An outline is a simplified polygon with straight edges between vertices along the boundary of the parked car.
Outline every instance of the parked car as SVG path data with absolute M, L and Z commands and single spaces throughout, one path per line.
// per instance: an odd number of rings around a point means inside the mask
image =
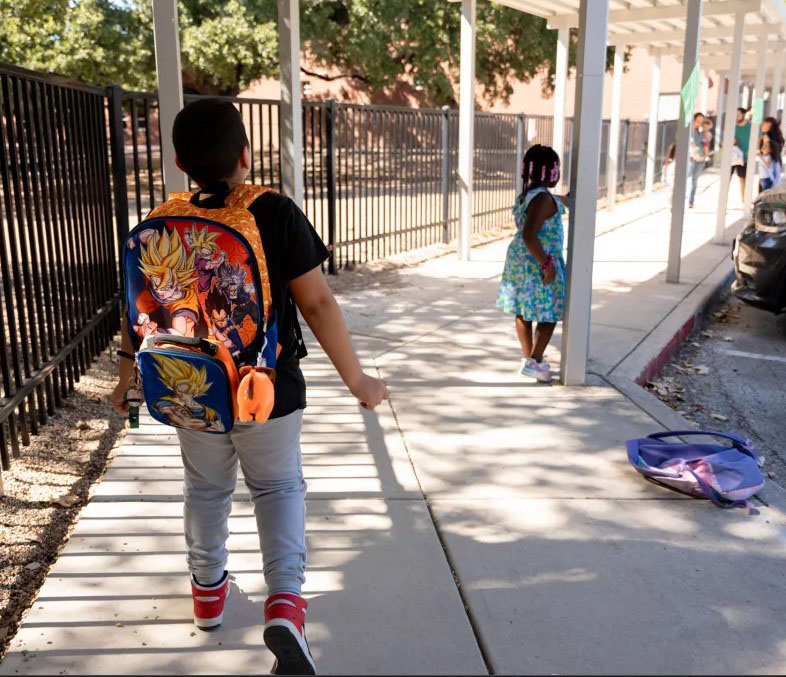
M 786 183 L 762 192 L 754 204 L 752 222 L 735 239 L 733 251 L 736 278 L 732 286 L 732 292 L 744 302 L 777 313 L 786 312 Z

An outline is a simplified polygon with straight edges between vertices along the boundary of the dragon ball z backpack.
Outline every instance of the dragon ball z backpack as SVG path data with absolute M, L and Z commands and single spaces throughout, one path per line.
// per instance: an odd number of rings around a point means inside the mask
M 276 360 L 280 350 L 264 250 L 255 218 L 248 208 L 267 188 L 242 184 L 230 192 L 222 209 L 204 209 L 190 202 L 192 193 L 172 193 L 169 200 L 156 208 L 130 232 L 123 244 L 122 262 L 125 285 L 125 307 L 127 327 L 134 348 L 145 401 L 151 415 L 158 421 L 176 427 L 214 433 L 229 433 L 242 408 L 238 400 L 240 375 L 253 370 L 258 381 L 262 376 L 274 380 Z M 264 422 L 272 408 L 273 387 L 250 391 L 271 401 L 243 408 L 244 414 L 250 410 L 261 413 L 256 422 Z

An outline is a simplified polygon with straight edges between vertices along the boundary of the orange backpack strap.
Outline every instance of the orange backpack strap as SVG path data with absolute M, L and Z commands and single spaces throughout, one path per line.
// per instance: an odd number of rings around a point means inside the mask
M 243 235 L 250 245 L 257 258 L 263 295 L 263 313 L 266 318 L 271 318 L 273 310 L 269 276 L 260 233 L 254 215 L 247 209 L 258 197 L 272 189 L 249 184 L 241 184 L 233 189 L 227 197 L 223 208 L 210 209 L 202 208 L 189 202 L 194 193 L 171 193 L 168 200 L 152 210 L 147 217 L 148 219 L 166 217 L 193 217 L 209 219 L 229 227 Z
M 272 188 L 250 184 L 243 184 L 234 188 L 227 197 L 226 202 L 226 207 L 248 209 L 255 200 L 262 195 L 268 192 L 272 192 Z
M 195 193 L 193 192 L 175 192 L 173 193 L 169 193 L 168 200 L 181 200 L 189 202 Z

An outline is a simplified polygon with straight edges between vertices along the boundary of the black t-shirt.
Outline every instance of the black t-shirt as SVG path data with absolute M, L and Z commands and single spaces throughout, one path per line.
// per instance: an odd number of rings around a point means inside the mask
M 270 418 L 282 417 L 306 406 L 306 391 L 304 378 L 299 366 L 299 360 L 307 355 L 298 320 L 296 305 L 289 291 L 288 283 L 319 266 L 329 257 L 329 252 L 304 214 L 291 199 L 277 192 L 266 192 L 250 205 L 249 210 L 254 216 L 260 232 L 268 270 L 273 304 L 277 316 L 278 340 L 282 348 L 276 365 L 275 402 Z M 202 208 L 223 208 L 227 193 L 215 194 L 201 201 L 199 192 L 192 197 L 192 202 Z

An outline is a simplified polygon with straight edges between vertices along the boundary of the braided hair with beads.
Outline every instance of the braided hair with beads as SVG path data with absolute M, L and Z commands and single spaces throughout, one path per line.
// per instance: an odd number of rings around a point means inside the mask
M 560 160 L 558 155 L 551 147 L 539 144 L 535 144 L 528 149 L 524 156 L 521 168 L 524 190 L 518 201 L 523 202 L 527 193 L 531 188 L 544 187 L 550 188 L 556 185 L 560 177 Z

